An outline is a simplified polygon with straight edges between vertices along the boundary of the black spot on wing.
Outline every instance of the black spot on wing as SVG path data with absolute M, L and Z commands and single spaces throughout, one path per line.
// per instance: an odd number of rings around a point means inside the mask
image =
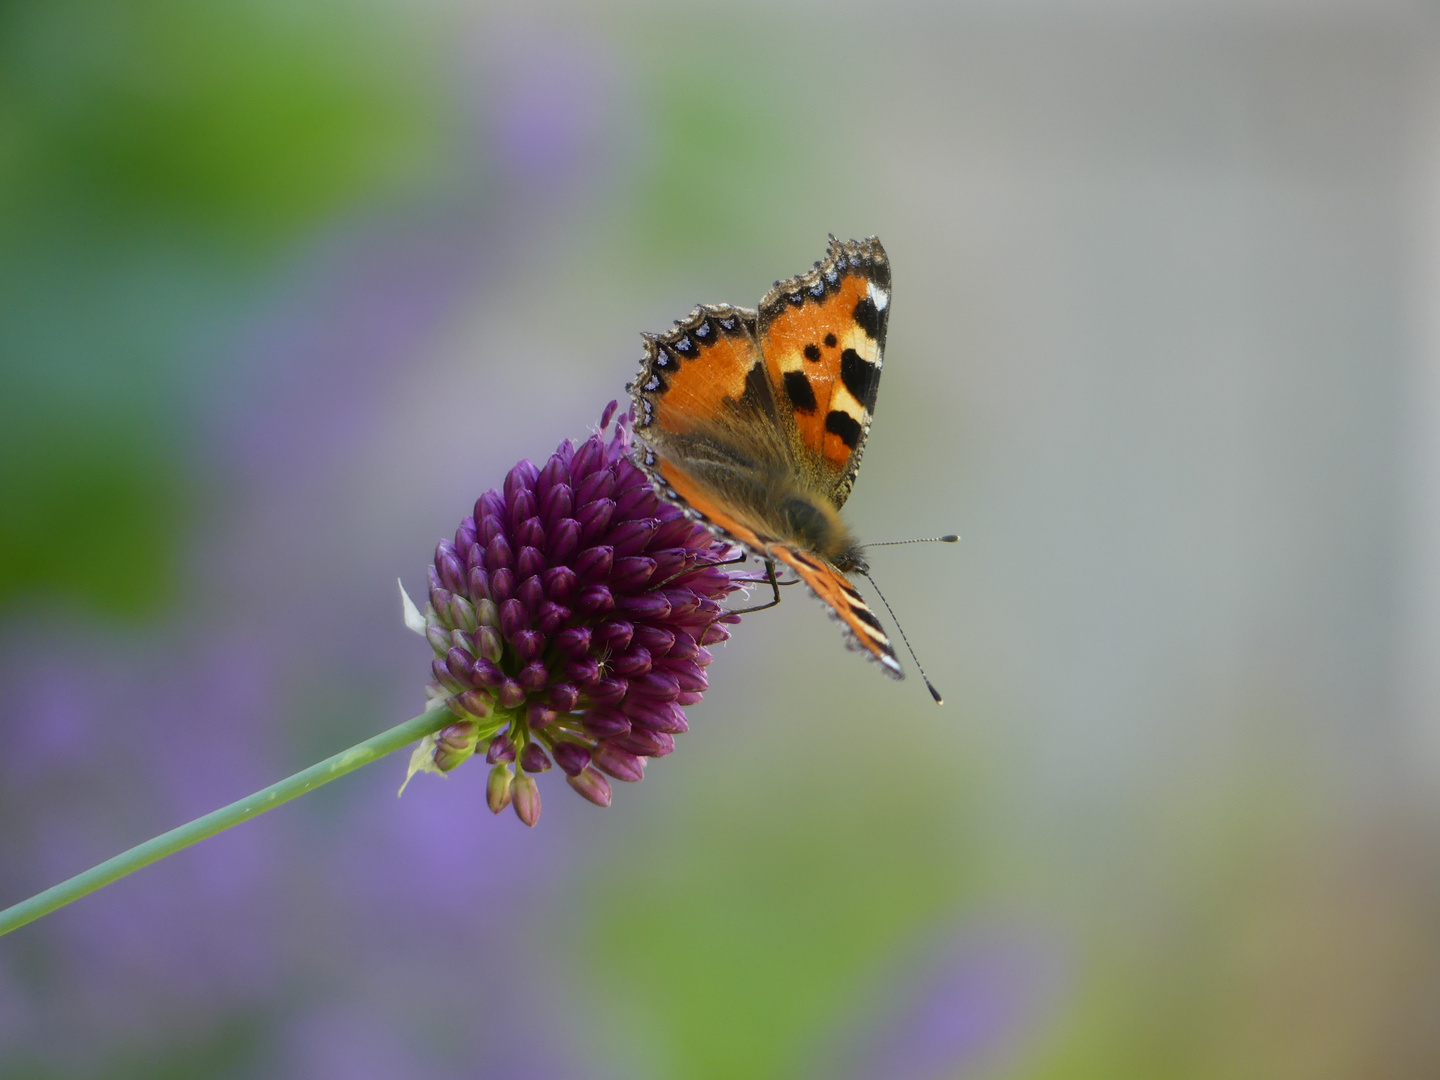
M 876 339 L 880 336 L 881 322 L 881 316 L 873 301 L 868 295 L 858 302 L 853 313 L 856 322 L 870 339 Z
M 813 362 L 818 362 L 821 358 L 821 353 L 819 348 L 815 344 L 811 343 L 804 346 L 803 353 L 806 359 Z
M 832 348 L 836 346 L 837 339 L 834 333 L 827 333 L 824 339 L 825 346 Z
M 845 349 L 841 356 L 841 380 L 844 385 L 856 399 L 868 409 L 872 406 L 878 372 L 874 365 L 863 358 L 854 349 Z
M 840 437 L 847 447 L 853 450 L 859 443 L 862 433 L 861 424 L 846 412 L 833 410 L 826 415 L 825 426 L 826 430 Z
M 817 409 L 818 405 L 812 386 L 807 376 L 802 371 L 789 371 L 784 374 L 784 387 L 792 405 L 798 410 L 807 413 L 812 413 Z

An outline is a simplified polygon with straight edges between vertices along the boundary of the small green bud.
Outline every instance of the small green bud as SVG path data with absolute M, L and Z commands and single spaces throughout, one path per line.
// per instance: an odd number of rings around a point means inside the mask
M 491 600 L 487 598 L 480 601 L 476 608 L 477 620 L 479 625 L 491 627 L 499 627 L 500 621 L 498 606 Z
M 486 793 L 488 805 L 493 814 L 499 814 L 511 803 L 513 771 L 509 764 L 501 763 L 493 767 L 488 777 Z
M 470 758 L 475 752 L 478 736 L 478 724 L 472 720 L 462 720 L 443 729 L 436 734 L 434 757 L 436 766 L 442 771 L 449 771 Z
M 451 646 L 450 634 L 438 625 L 428 625 L 424 633 L 437 657 L 444 657 Z
M 456 594 L 452 599 L 451 606 L 455 623 L 462 629 L 466 631 L 473 631 L 477 625 L 477 617 L 475 609 L 467 599 Z
M 478 656 L 498 664 L 501 659 L 503 651 L 503 639 L 498 629 L 490 625 L 479 626 L 473 636 L 474 647 Z
M 483 719 L 489 718 L 493 712 L 494 708 L 493 700 L 488 693 L 483 690 L 471 690 L 451 700 L 452 706 L 458 706 L 465 715 Z

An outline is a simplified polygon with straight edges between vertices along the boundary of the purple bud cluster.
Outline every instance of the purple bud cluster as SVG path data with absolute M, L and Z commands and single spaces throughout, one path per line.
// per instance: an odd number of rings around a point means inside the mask
M 725 623 L 737 622 L 718 602 L 739 586 L 723 563 L 735 550 L 657 495 L 647 476 L 631 462 L 628 417 L 619 418 L 608 441 L 604 434 L 616 407 L 612 401 L 596 434 L 576 448 L 566 440 L 541 468 L 523 460 L 508 473 L 502 488 L 482 495 L 451 541 L 440 542 L 430 571 L 425 633 L 435 652 L 429 698 L 446 702 L 458 720 L 434 736 L 433 764 L 445 772 L 478 753 L 491 765 L 486 798 L 496 814 L 511 804 L 528 826 L 538 819 L 541 799 L 533 777 L 557 765 L 575 791 L 600 806 L 611 803 L 610 778 L 631 782 L 642 779 L 647 759 L 668 755 L 688 725 L 684 708 L 701 700 L 711 655 L 707 647 L 729 637 Z

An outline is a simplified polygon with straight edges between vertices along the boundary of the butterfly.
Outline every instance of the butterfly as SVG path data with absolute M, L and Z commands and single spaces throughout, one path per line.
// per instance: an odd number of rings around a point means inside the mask
M 699 305 L 667 333 L 646 336 L 639 376 L 628 386 L 634 402 L 635 459 L 666 497 L 766 564 L 773 587 L 776 562 L 792 568 L 843 625 L 848 645 L 863 651 L 895 679 L 904 672 L 881 624 L 846 575 L 869 572 L 860 547 L 839 513 L 854 484 L 873 415 L 881 369 L 890 298 L 891 274 L 886 254 L 877 237 L 843 243 L 831 236 L 826 256 L 805 273 L 774 284 L 755 310 L 727 305 Z

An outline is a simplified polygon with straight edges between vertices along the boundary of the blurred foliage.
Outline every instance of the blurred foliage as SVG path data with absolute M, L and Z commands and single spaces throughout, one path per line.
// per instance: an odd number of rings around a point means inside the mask
M 670 65 L 652 73 L 651 126 L 655 147 L 638 192 L 651 242 L 662 251 L 673 251 L 679 244 L 686 252 L 753 244 L 756 231 L 766 231 L 771 215 L 756 214 L 756 207 L 771 204 L 779 217 L 781 193 L 797 176 L 787 176 L 801 160 L 786 143 L 793 135 L 770 105 L 777 92 L 771 67 L 757 63 L 753 51 L 718 48 L 685 55 L 685 64 Z
M 173 596 L 177 559 L 199 485 L 189 417 L 205 372 L 234 358 L 186 347 L 224 296 L 232 313 L 277 255 L 348 207 L 415 184 L 434 172 L 441 152 L 441 86 L 421 57 L 426 24 L 374 6 L 156 0 L 19 0 L 0 8 L 0 375 L 0 607 L 27 593 L 63 594 L 101 611 L 132 616 L 155 610 Z
M 795 245 L 822 255 L 825 231 L 845 229 L 832 213 L 838 193 L 818 172 L 835 140 L 832 119 L 807 113 L 808 123 L 799 125 L 787 103 L 813 96 L 828 72 L 806 40 L 795 41 L 796 27 L 775 21 L 759 36 L 747 25 L 708 27 L 703 47 L 687 47 L 689 32 L 659 20 L 645 27 L 639 52 L 647 57 L 637 74 L 642 82 L 647 145 L 631 196 L 637 201 L 639 233 L 652 253 L 674 260 L 693 275 L 696 267 L 743 252 L 745 267 L 767 261 L 765 252 L 793 260 Z M 732 298 L 738 303 L 755 303 L 757 296 Z
M 173 598 L 173 572 L 188 515 L 183 465 L 142 435 L 91 425 L 68 416 L 40 430 L 20 425 L 9 426 L 0 442 L 0 502 L 7 510 L 0 518 L 0 600 L 42 589 L 112 614 L 131 615 L 149 611 Z
M 832 743 L 800 742 L 777 717 L 765 762 L 720 763 L 721 747 L 710 747 L 706 777 L 690 785 L 678 815 L 665 822 L 631 821 L 620 851 L 586 901 L 583 921 L 594 971 L 604 973 L 615 1028 L 627 1041 L 615 1049 L 617 1060 L 633 1060 L 636 1035 L 661 1055 L 660 1074 L 690 1080 L 742 1076 L 756 1079 L 797 1075 L 855 1007 L 870 1000 L 875 976 L 937 924 L 949 923 L 977 882 L 981 862 L 971 820 L 979 794 L 978 771 L 938 757 L 905 761 L 903 769 L 873 762 L 860 732 L 838 733 Z M 808 764 L 802 773 L 790 768 L 802 756 Z
M 379 7 L 330 4 L 187 3 L 177 0 L 21 2 L 6 7 L 0 49 L 0 174 L 10 178 L 4 208 L 17 215 L 47 204 L 68 216 L 83 208 L 122 227 L 161 217 L 205 231 L 219 230 L 228 244 L 271 242 L 364 194 L 375 191 L 431 164 L 440 116 L 434 80 L 418 62 L 416 23 L 396 25 Z

